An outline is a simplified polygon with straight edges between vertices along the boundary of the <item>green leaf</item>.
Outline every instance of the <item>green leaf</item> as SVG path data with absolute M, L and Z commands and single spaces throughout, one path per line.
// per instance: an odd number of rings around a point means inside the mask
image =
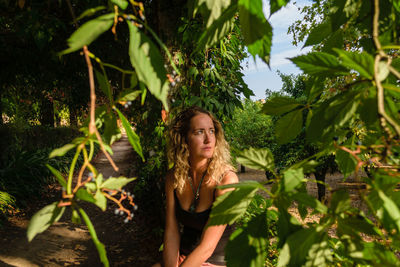
M 351 203 L 350 198 L 348 192 L 347 192 L 343 190 L 341 190 L 334 192 L 332 195 L 330 209 L 335 215 L 339 215 L 341 213 L 349 210 L 350 208 L 351 210 Z
M 197 43 L 196 51 L 207 49 L 211 47 L 217 43 L 228 33 L 233 30 L 234 22 L 234 16 L 237 10 L 237 5 L 231 5 L 230 7 L 223 11 L 222 15 L 211 24 L 211 26 L 206 29 L 200 37 Z M 189 72 L 190 74 L 190 69 Z
M 117 119 L 115 115 L 115 114 L 110 112 L 105 115 L 104 120 L 104 126 L 105 124 L 103 136 L 104 142 L 111 145 L 114 141 L 118 140 L 121 136 L 121 132 L 118 126 Z
M 267 100 L 263 105 L 262 110 L 263 113 L 269 115 L 280 115 L 287 112 L 292 110 L 297 107 L 301 105 L 296 99 L 290 97 L 278 96 Z
M 373 79 L 374 73 L 374 59 L 371 55 L 366 52 L 362 52 L 362 53 L 350 51 L 345 51 L 340 49 L 334 48 L 333 50 L 338 54 L 341 60 L 341 64 L 351 70 L 355 70 L 356 71 L 362 76 L 368 79 Z
M 72 212 L 71 221 L 76 224 L 81 224 L 81 219 L 77 210 L 73 209 Z
M 33 216 L 30 221 L 27 230 L 27 237 L 29 242 L 38 234 L 44 232 L 47 228 L 60 219 L 63 214 L 65 207 L 58 207 L 58 202 L 55 202 L 51 204 L 46 206 L 33 215 Z
M 336 57 L 330 54 L 323 52 L 312 52 L 305 55 L 298 56 L 290 59 L 297 66 L 307 74 L 326 77 L 333 77 L 350 74 L 349 72 L 345 67 L 341 66 Z
M 102 183 L 101 188 L 105 188 L 115 190 L 119 190 L 127 184 L 132 181 L 136 179 L 137 178 L 130 178 L 122 177 L 114 178 L 116 177 L 112 177 L 110 178 L 109 178 Z
M 100 35 L 109 29 L 113 24 L 114 17 L 114 13 L 109 13 L 111 14 L 106 14 L 98 17 L 87 22 L 77 29 L 71 36 L 67 41 L 69 48 L 65 50 L 60 53 L 62 55 L 73 52 L 82 48 L 83 46 L 88 45 L 96 39 Z
M 248 149 L 243 151 L 238 154 L 237 158 L 236 158 L 238 162 L 246 166 L 247 167 L 260 170 L 274 170 L 274 160 L 272 152 L 267 148 L 258 149 L 256 148 L 250 148 Z
M 98 251 L 100 258 L 101 262 L 103 263 L 104 267 L 109 267 L 109 262 L 107 258 L 105 247 L 99 240 L 96 233 L 95 229 L 88 216 L 82 208 L 78 208 L 78 210 L 80 213 L 82 217 L 82 218 L 87 226 L 91 237 L 93 242 L 95 245 Z
M 290 0 L 270 0 L 270 15 L 274 14 L 277 11 L 282 7 L 287 5 L 287 2 L 288 4 Z
M 349 153 L 342 150 L 338 150 L 336 154 L 336 155 L 335 159 L 341 172 L 343 173 L 344 178 L 346 178 L 354 172 L 356 167 L 357 163 L 356 159 Z
M 288 237 L 279 255 L 277 267 L 288 266 L 302 266 L 306 260 L 306 258 L 309 253 L 309 251 L 314 244 L 318 244 L 322 237 L 319 235 L 326 235 L 326 233 L 321 233 L 317 232 L 315 228 L 305 228 L 307 229 L 302 229 L 294 233 Z
M 388 63 L 386 62 L 380 61 L 378 64 L 378 77 L 379 81 L 382 81 L 386 79 L 390 72 L 388 67 L 389 67 Z
M 141 94 L 141 90 L 136 90 L 128 89 L 123 91 L 119 94 L 118 99 L 117 101 L 119 102 L 123 101 L 124 102 L 129 101 L 133 101 Z
M 326 19 L 316 26 L 312 28 L 311 32 L 310 32 L 306 41 L 303 47 L 303 48 L 309 46 L 321 43 L 324 39 L 328 37 L 332 32 L 331 20 L 330 19 Z
M 56 178 L 59 183 L 62 187 L 67 188 L 67 184 L 64 177 L 63 176 L 60 172 L 48 164 L 46 164 L 46 166 L 53 174 Z
M 214 201 L 209 220 L 207 226 L 226 224 L 232 224 L 246 212 L 247 208 L 251 201 L 257 190 L 263 188 L 261 184 L 257 182 L 253 181 L 247 181 L 231 185 L 223 186 L 218 188 L 223 188 L 234 187 L 235 190 L 227 192 L 220 196 Z
M 392 222 L 395 226 L 395 228 L 398 234 L 400 231 L 400 210 L 396 203 L 385 194 L 382 190 L 379 190 L 377 191 L 380 198 L 383 202 L 383 207 L 386 211 Z
M 111 2 L 112 3 L 118 6 L 119 7 L 123 10 L 124 10 L 128 7 L 128 3 L 129 4 L 127 0 L 110 0 Z
M 96 200 L 91 193 L 89 193 L 86 189 L 82 188 L 80 188 L 76 193 L 76 195 L 75 195 L 77 198 L 78 199 L 92 203 L 96 203 Z M 94 189 L 93 191 L 95 191 Z
M 315 243 L 310 247 L 309 252 L 305 266 L 305 267 L 324 266 L 329 266 L 330 264 L 333 260 L 332 253 L 333 255 L 332 250 L 327 241 L 325 236 L 322 241 Z
M 327 213 L 327 207 L 314 197 L 313 197 L 306 193 L 299 192 L 297 193 L 292 195 L 292 199 L 302 204 L 312 208 L 316 210 L 316 211 L 320 213 L 325 214 Z
M 151 93 L 163 103 L 164 107 L 168 110 L 167 99 L 168 89 L 168 85 L 165 68 L 164 67 L 164 60 L 159 50 L 149 38 L 141 32 L 138 29 L 132 22 L 128 21 L 127 22 L 130 34 L 129 49 L 130 62 L 135 69 L 138 79 L 146 85 Z
M 283 174 L 283 179 L 281 180 L 282 190 L 285 192 L 289 192 L 291 191 L 301 184 L 304 178 L 303 169 L 301 168 L 297 169 L 290 169 L 286 170 Z
M 99 7 L 91 8 L 86 10 L 80 15 L 75 19 L 78 21 L 85 17 L 94 15 L 96 13 L 99 11 L 107 9 L 107 7 L 103 6 L 97 6 Z
M 100 88 L 105 95 L 109 99 L 111 107 L 113 104 L 113 98 L 112 94 L 111 87 L 108 81 L 104 75 L 96 70 L 95 71 L 95 76 Z
M 269 65 L 270 55 L 272 40 L 272 28 L 269 22 L 265 18 L 262 7 L 262 0 L 239 0 L 238 5 L 240 21 L 242 32 L 244 38 L 244 42 L 247 47 L 249 52 L 255 60 L 255 56 L 258 55 L 263 61 Z
M 122 113 L 115 107 L 114 109 L 117 111 L 118 115 L 122 122 L 122 124 L 125 130 L 128 137 L 128 139 L 133 148 L 138 154 L 142 159 L 143 163 L 145 161 L 140 143 L 140 139 L 138 135 L 133 131 L 132 127 L 128 121 Z
M 214 22 L 214 21 L 218 20 L 223 12 L 223 10 L 227 8 L 231 4 L 231 0 L 198 0 L 197 7 L 195 10 L 194 15 L 195 15 L 198 8 L 201 7 L 205 7 L 207 11 L 202 13 L 204 14 L 207 19 L 206 27 L 209 28 Z
M 231 236 L 226 248 L 226 256 L 227 266 L 233 267 L 252 266 L 264 266 L 268 244 L 269 244 L 268 235 L 268 226 L 265 213 L 262 213 L 251 219 L 248 223 L 247 227 L 236 230 Z
M 53 158 L 59 156 L 63 156 L 70 150 L 74 148 L 75 148 L 76 144 L 67 144 L 63 146 L 63 147 L 55 149 L 50 153 L 49 158 Z
M 96 205 L 104 211 L 106 210 L 107 200 L 103 193 L 99 190 L 97 190 L 95 195 L 94 198 L 95 200 L 94 204 Z
M 301 131 L 303 123 L 303 111 L 302 109 L 298 109 L 287 114 L 278 120 L 276 124 L 275 135 L 276 133 L 277 140 L 279 144 L 284 144 L 295 138 Z

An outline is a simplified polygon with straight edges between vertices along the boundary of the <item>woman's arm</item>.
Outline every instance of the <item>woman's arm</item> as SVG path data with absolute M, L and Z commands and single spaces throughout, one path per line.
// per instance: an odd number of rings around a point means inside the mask
M 180 239 L 180 235 L 177 220 L 175 214 L 175 201 L 174 197 L 173 176 L 172 172 L 168 172 L 165 185 L 166 199 L 166 223 L 164 235 L 164 247 L 163 254 L 164 266 L 169 267 L 174 267 L 178 266 L 179 253 Z
M 190 253 L 181 266 L 184 267 L 188 267 L 201 266 L 213 253 L 218 243 L 224 232 L 226 225 L 218 225 L 216 226 L 211 226 L 204 229 L 200 243 L 193 251 L 194 252 Z M 220 184 L 221 185 L 237 183 L 238 179 L 237 175 L 233 172 L 230 171 L 225 175 Z M 218 189 L 216 191 L 216 196 L 219 196 L 225 193 L 225 192 L 233 190 L 232 188 L 222 190 Z

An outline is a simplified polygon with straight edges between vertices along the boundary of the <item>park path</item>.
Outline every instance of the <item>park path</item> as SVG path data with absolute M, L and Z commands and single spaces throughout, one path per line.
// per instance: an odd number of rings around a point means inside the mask
M 61 187 L 57 186 L 49 189 L 46 195 L 41 198 L 46 200 L 35 201 L 35 205 L 28 214 L 10 217 L 6 224 L 0 229 L 0 266 L 19 266 L 23 267 L 44 266 L 102 266 L 98 258 L 97 251 L 92 243 L 86 226 L 70 223 L 70 214 L 66 211 L 61 220 L 42 233 L 36 236 L 30 244 L 27 240 L 26 231 L 31 215 L 44 206 L 59 199 Z M 100 241 L 105 244 L 108 257 L 112 266 L 148 266 L 153 262 L 160 244 L 157 238 L 154 238 L 153 227 L 139 210 L 135 215 L 134 221 L 126 224 L 117 216 L 113 212 L 115 206 L 109 205 L 105 212 L 90 204 L 83 203 L 82 205 L 89 215 L 96 229 Z M 119 168 L 118 174 L 113 170 L 102 152 L 99 152 L 93 162 L 99 172 L 103 173 L 104 177 L 125 175 L 132 178 L 134 174 L 131 168 L 134 154 L 127 137 L 124 136 L 112 146 L 114 152 L 113 159 Z

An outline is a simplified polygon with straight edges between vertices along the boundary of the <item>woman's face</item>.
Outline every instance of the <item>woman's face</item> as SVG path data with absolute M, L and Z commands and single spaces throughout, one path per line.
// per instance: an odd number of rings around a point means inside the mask
M 216 141 L 215 130 L 213 122 L 211 118 L 206 114 L 201 113 L 191 118 L 190 124 L 190 128 L 187 136 L 187 140 L 189 149 L 190 157 L 193 159 L 201 160 L 202 159 L 208 159 L 212 158 L 214 152 Z

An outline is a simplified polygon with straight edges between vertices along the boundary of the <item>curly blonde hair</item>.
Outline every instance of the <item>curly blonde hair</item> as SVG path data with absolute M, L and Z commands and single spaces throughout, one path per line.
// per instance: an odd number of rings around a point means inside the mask
M 229 145 L 225 139 L 223 129 L 221 124 L 211 113 L 206 110 L 196 106 L 193 106 L 184 110 L 177 115 L 170 125 L 169 136 L 168 158 L 170 162 L 174 163 L 173 175 L 174 177 L 174 188 L 181 192 L 186 184 L 185 182 L 189 175 L 190 166 L 189 163 L 189 150 L 186 138 L 190 128 L 190 122 L 193 117 L 199 114 L 206 114 L 212 119 L 215 130 L 216 142 L 213 155 L 209 162 L 207 170 L 207 174 L 210 179 L 208 181 L 214 180 L 219 185 L 224 173 L 228 170 L 234 170 L 234 168 L 231 164 Z

